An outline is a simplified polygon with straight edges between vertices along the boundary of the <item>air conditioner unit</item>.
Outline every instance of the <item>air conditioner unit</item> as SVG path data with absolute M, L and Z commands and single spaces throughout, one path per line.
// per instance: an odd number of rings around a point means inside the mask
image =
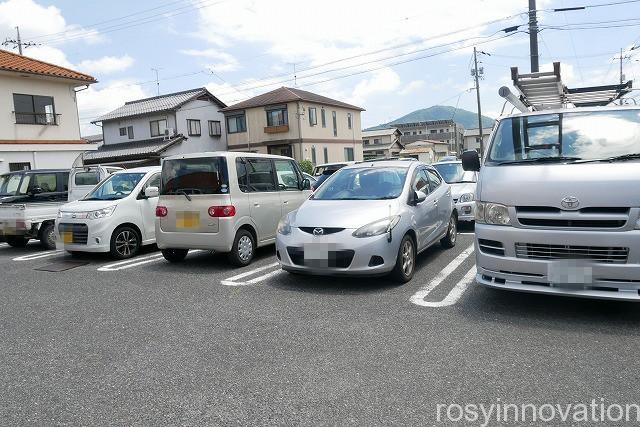
M 175 130 L 172 128 L 166 128 L 164 132 L 164 139 L 169 139 L 175 136 Z

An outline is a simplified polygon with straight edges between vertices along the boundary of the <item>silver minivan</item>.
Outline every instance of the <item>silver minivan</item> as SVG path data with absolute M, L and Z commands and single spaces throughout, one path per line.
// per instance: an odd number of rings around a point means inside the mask
M 160 196 L 156 210 L 156 242 L 167 261 L 178 262 L 185 258 L 189 249 L 204 249 L 227 253 L 231 264 L 244 267 L 252 261 L 256 248 L 275 242 L 276 230 L 280 218 L 299 207 L 311 195 L 309 181 L 303 178 L 300 168 L 292 158 L 280 156 L 242 152 L 208 152 L 167 157 L 162 162 Z

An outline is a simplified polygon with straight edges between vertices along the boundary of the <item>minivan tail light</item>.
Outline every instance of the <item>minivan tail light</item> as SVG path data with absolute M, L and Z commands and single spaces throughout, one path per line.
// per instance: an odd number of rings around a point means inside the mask
M 213 206 L 209 207 L 208 212 L 209 216 L 214 217 L 231 217 L 235 216 L 236 211 L 235 206 L 231 205 L 226 205 L 224 206 Z
M 156 209 L 156 217 L 166 217 L 168 213 L 168 209 L 166 207 L 162 206 L 157 206 Z

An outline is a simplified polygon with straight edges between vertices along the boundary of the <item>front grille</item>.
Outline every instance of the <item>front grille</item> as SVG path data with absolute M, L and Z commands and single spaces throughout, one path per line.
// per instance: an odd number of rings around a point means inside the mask
M 481 252 L 492 255 L 504 256 L 505 254 L 504 248 L 502 243 L 498 241 L 483 239 L 479 239 L 478 243 Z
M 334 268 L 348 268 L 352 261 L 356 251 L 350 250 L 337 250 L 335 251 L 328 251 L 327 267 Z M 297 265 L 304 266 L 305 264 L 304 253 L 304 249 L 299 247 L 287 247 L 288 254 L 292 262 Z
M 627 220 L 585 220 L 563 219 L 543 219 L 521 218 L 518 221 L 523 225 L 529 226 L 546 227 L 582 228 L 618 228 L 622 227 L 626 224 Z
M 310 234 L 314 234 L 314 229 L 318 228 L 323 230 L 323 233 L 320 235 L 325 235 L 332 234 L 340 232 L 344 230 L 344 228 L 328 227 L 299 227 L 300 230 L 306 233 Z
M 621 228 L 625 226 L 629 219 L 629 208 L 623 207 L 587 207 L 576 210 L 564 210 L 555 207 L 541 206 L 518 206 L 516 210 L 518 222 L 524 227 L 568 228 L 585 229 L 589 228 L 602 229 Z
M 551 245 L 547 244 L 515 243 L 516 258 L 521 258 L 545 260 L 573 259 L 588 260 L 600 263 L 608 263 L 623 264 L 627 262 L 629 248 L 619 247 L 574 246 L 570 245 Z
M 60 234 L 70 232 L 72 233 L 72 242 L 68 242 L 66 243 L 81 244 L 87 244 L 88 236 L 88 227 L 86 224 L 66 223 L 62 223 L 58 225 Z

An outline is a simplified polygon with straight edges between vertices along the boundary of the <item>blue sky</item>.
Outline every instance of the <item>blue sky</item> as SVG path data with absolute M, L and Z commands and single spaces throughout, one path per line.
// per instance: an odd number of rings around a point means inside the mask
M 503 106 L 496 89 L 509 83 L 509 66 L 517 66 L 528 72 L 528 34 L 519 32 L 503 38 L 502 28 L 526 23 L 527 0 L 462 0 L 454 2 L 397 0 L 299 2 L 291 0 L 209 0 L 107 1 L 79 2 L 75 0 L 0 0 L 0 38 L 14 37 L 14 26 L 20 25 L 23 41 L 38 44 L 25 50 L 25 54 L 95 75 L 100 82 L 79 95 L 82 134 L 100 133 L 89 121 L 129 100 L 156 94 L 154 67 L 159 69 L 160 94 L 203 86 L 229 104 L 283 85 L 294 86 L 293 73 L 295 63 L 298 87 L 360 105 L 367 110 L 363 115 L 363 126 L 371 126 L 435 104 L 453 105 L 473 111 L 477 110 L 470 71 L 472 45 L 492 56 L 480 55 L 485 76 L 481 84 L 483 113 L 496 117 Z M 551 12 L 552 8 L 615 3 L 625 0 L 538 0 L 540 32 L 540 63 L 546 66 L 559 59 L 564 80 L 569 86 L 595 85 L 618 82 L 617 50 L 624 48 L 626 79 L 640 78 L 639 50 L 628 50 L 640 40 L 640 1 L 634 1 L 570 12 Z

